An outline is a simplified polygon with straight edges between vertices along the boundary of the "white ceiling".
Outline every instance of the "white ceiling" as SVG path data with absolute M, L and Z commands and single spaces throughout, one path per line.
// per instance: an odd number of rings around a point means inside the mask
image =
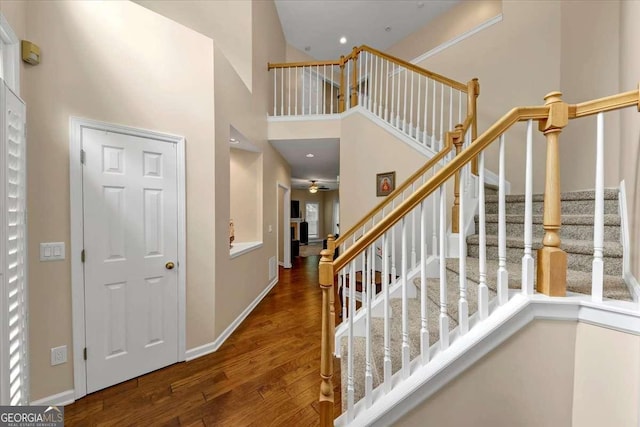
M 331 1 L 311 0 L 274 0 L 287 42 L 293 46 L 319 60 L 339 59 L 340 55 L 347 55 L 354 46 L 365 44 L 383 51 L 415 31 L 425 26 L 428 22 L 457 4 L 461 0 L 335 0 Z M 348 39 L 346 44 L 340 44 L 339 40 L 343 35 Z M 387 26 L 390 30 L 386 31 Z
M 269 141 L 280 154 L 281 154 L 291 167 L 292 184 L 293 188 L 308 188 L 310 184 L 310 180 L 316 180 L 320 184 L 333 189 L 338 189 L 337 177 L 339 173 L 339 139 L 309 139 L 307 140 L 275 140 Z M 313 158 L 306 157 L 307 154 L 314 154 Z

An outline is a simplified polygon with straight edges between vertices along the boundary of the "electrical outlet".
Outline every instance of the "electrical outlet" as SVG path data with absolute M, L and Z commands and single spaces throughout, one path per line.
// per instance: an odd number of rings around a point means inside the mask
M 63 346 L 57 347 L 51 349 L 51 366 L 59 365 L 67 362 L 67 346 L 65 345 Z

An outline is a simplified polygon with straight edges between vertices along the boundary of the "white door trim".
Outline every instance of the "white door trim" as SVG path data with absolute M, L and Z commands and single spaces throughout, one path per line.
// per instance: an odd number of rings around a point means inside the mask
M 15 33 L 2 13 L 0 13 L 0 49 L 2 49 L 2 55 L 3 79 L 10 89 L 20 98 L 20 67 L 21 59 L 20 51 L 21 47 L 20 40 Z
M 284 242 L 281 243 L 284 245 L 284 268 L 292 268 L 291 257 L 291 245 L 286 243 L 291 241 L 290 218 L 290 211 L 291 189 L 283 183 L 277 181 L 276 186 L 276 200 L 278 200 L 278 192 L 281 187 L 284 191 L 283 205 L 282 207 L 277 204 L 276 219 L 277 226 L 276 233 L 276 259 L 279 253 L 279 249 L 278 245 L 282 242 L 279 242 L 279 228 L 283 226 L 283 236 Z M 278 221 L 280 209 L 283 209 L 283 222 L 281 225 Z
M 79 399 L 87 394 L 86 365 L 83 356 L 85 345 L 85 314 L 84 273 L 80 255 L 83 248 L 83 211 L 82 206 L 83 194 L 82 190 L 81 137 L 83 128 L 88 128 L 174 143 L 177 149 L 178 241 L 178 361 L 184 361 L 186 357 L 186 223 L 185 138 L 174 135 L 70 116 L 70 140 L 69 144 L 70 172 L 70 212 L 71 246 L 69 252 L 71 263 L 73 331 L 73 357 L 75 398 Z

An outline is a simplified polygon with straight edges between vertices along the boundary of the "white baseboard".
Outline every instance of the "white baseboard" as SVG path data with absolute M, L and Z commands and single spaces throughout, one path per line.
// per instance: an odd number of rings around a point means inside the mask
M 220 347 L 246 318 L 268 293 L 278 282 L 277 276 L 254 300 L 223 332 L 214 342 L 209 343 L 187 350 L 186 355 L 186 361 L 189 361 L 217 351 Z
M 62 406 L 70 404 L 75 401 L 75 391 L 72 389 L 30 402 L 30 406 Z

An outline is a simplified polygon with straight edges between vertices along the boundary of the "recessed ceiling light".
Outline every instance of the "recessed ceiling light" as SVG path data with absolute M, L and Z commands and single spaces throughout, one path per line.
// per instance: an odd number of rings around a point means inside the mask
M 385 27 L 385 31 L 388 32 L 390 32 L 392 28 L 390 26 L 386 26 L 388 27 Z
M 308 158 L 312 158 L 315 157 L 314 154 L 310 153 L 306 154 L 307 159 Z
M 346 44 L 347 42 L 347 38 L 344 36 L 342 36 L 339 40 L 340 44 Z

